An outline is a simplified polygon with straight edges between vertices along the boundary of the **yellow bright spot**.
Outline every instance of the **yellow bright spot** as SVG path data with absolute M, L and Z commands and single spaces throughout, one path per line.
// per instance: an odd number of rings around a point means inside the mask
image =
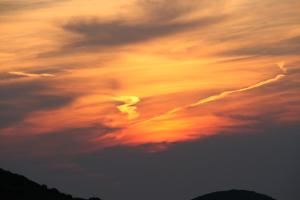
M 289 72 L 288 71 L 286 67 L 285 66 L 285 62 L 283 61 L 279 63 L 278 62 L 278 67 L 285 73 Z
M 114 100 L 125 103 L 117 107 L 118 109 L 121 113 L 124 113 L 128 115 L 128 119 L 131 120 L 136 118 L 139 117 L 139 113 L 136 111 L 137 107 L 135 105 L 140 101 L 139 97 L 135 96 L 122 96 L 113 98 Z

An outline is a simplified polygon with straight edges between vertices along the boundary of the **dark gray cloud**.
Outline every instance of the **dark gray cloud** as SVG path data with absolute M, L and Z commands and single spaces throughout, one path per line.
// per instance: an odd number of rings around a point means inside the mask
M 93 140 L 108 133 L 112 133 L 121 129 L 122 128 L 116 127 L 110 127 L 100 123 L 96 123 L 86 127 L 76 128 L 76 126 L 53 132 L 49 132 L 44 134 L 34 135 L 26 135 L 18 134 L 18 136 L 14 135 L 0 135 L 1 140 L 0 143 L 3 152 L 5 151 L 7 152 L 2 154 L 19 153 L 24 153 L 24 156 L 32 157 L 39 156 L 51 156 L 60 154 L 60 156 L 71 156 L 93 151 L 99 147 L 90 144 Z M 13 149 L 9 148 L 14 145 Z
M 65 47 L 70 48 L 91 47 L 96 46 L 117 46 L 140 42 L 161 37 L 167 35 L 189 29 L 194 28 L 198 26 L 207 26 L 217 22 L 221 19 L 217 17 L 212 17 L 210 18 L 203 18 L 196 21 L 188 22 L 179 22 L 166 24 L 154 23 L 132 24 L 128 24 L 123 21 L 117 21 L 105 22 L 98 20 L 83 20 L 85 19 L 73 20 L 71 21 L 63 27 L 65 30 L 80 34 L 83 38 L 70 44 Z
M 178 0 L 154 0 L 156 1 L 150 0 L 138 0 L 137 3 L 136 8 L 137 12 L 140 11 L 140 15 L 141 14 L 145 16 L 147 20 L 157 22 L 174 20 L 193 12 L 194 11 L 201 6 L 207 7 L 211 4 L 209 1 L 205 0 L 200 1 L 190 0 L 189 2 Z
M 221 55 L 232 56 L 274 56 L 295 55 L 299 55 L 300 53 L 300 36 L 296 36 L 291 38 L 272 43 L 265 43 L 263 42 L 254 44 L 227 51 L 221 53 Z
M 62 94 L 58 92 L 54 93 L 49 83 L 42 81 L 36 81 L 20 81 L 9 83 L 4 84 L 0 84 L 0 111 L 0 128 L 7 127 L 25 118 L 29 114 L 35 111 L 52 109 L 61 107 L 70 103 L 74 100 L 77 96 L 73 94 Z
M 78 36 L 77 39 L 72 38 L 68 43 L 64 45 L 60 51 L 64 52 L 69 51 L 85 50 L 86 51 L 95 50 L 95 48 L 108 47 L 115 47 L 137 43 L 159 38 L 169 35 L 179 33 L 197 28 L 202 28 L 219 23 L 220 21 L 224 20 L 224 16 L 217 15 L 202 17 L 188 21 L 183 19 L 179 20 L 182 17 L 192 13 L 202 6 L 206 7 L 211 4 L 207 1 L 200 3 L 192 0 L 190 3 L 184 2 L 178 0 L 174 1 L 167 0 L 155 1 L 143 0 L 141 1 L 137 1 L 137 9 L 136 13 L 140 15 L 143 20 L 130 21 L 125 18 L 116 20 L 93 18 L 74 18 L 62 26 L 63 30 Z

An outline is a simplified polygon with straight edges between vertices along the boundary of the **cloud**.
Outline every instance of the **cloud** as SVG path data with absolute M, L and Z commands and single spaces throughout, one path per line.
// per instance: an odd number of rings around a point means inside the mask
M 12 72 L 8 72 L 8 74 L 15 75 L 15 76 L 28 77 L 53 77 L 56 75 L 45 73 L 29 73 L 18 71 L 10 71 Z
M 7 13 L 20 11 L 42 7 L 50 4 L 60 2 L 65 1 L 67 0 L 1 0 L 0 3 L 0 13 L 3 14 Z
M 126 22 L 121 20 L 115 21 L 103 21 L 92 19 L 93 20 L 85 19 L 75 19 L 71 21 L 63 26 L 64 30 L 71 32 L 76 33 L 82 36 L 82 38 L 74 41 L 64 47 L 68 49 L 76 48 L 99 47 L 106 47 L 119 46 L 143 42 L 176 33 L 188 30 L 197 27 L 204 27 L 218 22 L 221 19 L 218 17 L 207 17 L 195 21 L 187 22 L 161 23 L 152 23 L 134 24 L 130 24 Z
M 110 127 L 100 123 L 95 124 L 91 124 L 90 126 L 78 128 L 76 126 L 52 132 L 48 132 L 44 134 L 36 135 L 23 135 L 19 134 L 16 139 L 16 135 L 0 135 L 0 144 L 3 148 L 3 151 L 7 150 L 6 154 L 14 153 L 18 153 L 22 152 L 28 156 L 47 156 L 56 155 L 65 156 L 76 155 L 98 150 L 100 146 L 94 145 L 90 145 L 90 141 L 94 138 L 110 133 L 111 133 L 121 129 L 117 127 Z M 10 148 L 11 145 L 15 148 Z
M 242 88 L 234 90 L 225 91 L 215 95 L 210 96 L 206 98 L 201 99 L 193 103 L 183 106 L 175 108 L 169 111 L 164 114 L 147 120 L 141 123 L 146 123 L 153 120 L 157 120 L 167 118 L 176 113 L 181 112 L 190 108 L 196 107 L 201 105 L 204 104 L 210 103 L 224 98 L 233 94 L 238 93 L 245 92 L 273 83 L 282 79 L 286 76 L 286 74 L 288 71 L 288 69 L 284 67 L 284 62 L 280 63 L 278 63 L 278 66 L 282 72 L 282 73 L 277 75 L 274 77 L 257 83 L 244 88 Z
M 47 64 L 40 66 L 42 65 L 30 65 L 32 66 L 26 68 L 26 70 L 24 69 L 16 69 L 12 68 L 10 71 L 0 73 L 0 81 L 5 82 L 3 81 L 15 80 L 24 78 L 28 77 L 29 78 L 47 78 L 46 81 L 54 80 L 54 77 L 61 78 L 62 78 L 64 74 L 70 73 L 71 70 L 76 69 L 84 67 L 83 66 L 77 63 L 59 63 L 57 64 Z
M 62 47 L 61 51 L 74 51 L 79 50 L 90 51 L 96 48 L 112 47 L 116 47 L 144 42 L 164 37 L 170 35 L 198 28 L 204 28 L 208 26 L 216 24 L 225 19 L 221 14 L 218 15 L 198 17 L 188 20 L 183 17 L 194 12 L 201 6 L 205 7 L 205 3 L 194 3 L 198 1 L 184 2 L 177 0 L 173 1 L 167 0 L 149 1 L 151 0 L 143 0 L 138 2 L 132 12 L 138 14 L 137 18 L 141 18 L 138 20 L 130 20 L 125 17 L 120 19 L 110 20 L 112 19 L 91 18 L 77 17 L 70 20 L 66 23 L 62 25 L 63 30 L 69 33 L 77 35 L 76 39 L 73 38 Z M 204 1 L 209 5 L 208 1 Z
M 5 83 L 0 84 L 0 122 L 0 128 L 8 127 L 13 124 L 22 120 L 31 113 L 36 111 L 53 109 L 61 107 L 66 105 L 72 102 L 77 96 L 73 94 L 68 94 L 56 91 L 57 92 L 53 92 L 53 89 L 50 83 L 34 80 L 36 81 L 20 81 L 9 83 Z
M 294 37 L 276 42 L 270 43 L 258 43 L 252 44 L 223 52 L 219 53 L 222 55 L 229 56 L 278 56 L 299 55 L 300 53 L 300 36 L 296 36 Z
M 241 92 L 245 92 L 251 90 L 267 85 L 275 82 L 280 80 L 285 77 L 286 70 L 283 65 L 280 64 L 280 69 L 281 69 L 283 73 L 275 76 L 274 78 L 268 79 L 257 83 L 253 85 L 251 85 L 247 87 L 235 90 L 227 91 L 223 92 L 219 94 L 208 97 L 209 98 L 202 99 L 188 106 L 189 107 L 193 107 L 198 106 L 202 104 L 208 103 L 221 99 L 233 94 Z
M 105 142 L 111 146 L 120 144 L 136 146 L 151 143 L 155 144 L 164 143 L 169 144 L 188 141 L 195 140 L 218 134 L 224 131 L 233 132 L 250 129 L 257 123 L 257 120 L 265 118 L 269 114 L 269 119 L 273 119 L 273 123 L 294 123 L 298 121 L 296 116 L 299 109 L 295 104 L 300 101 L 296 94 L 299 89 L 298 77 L 295 70 L 289 70 L 293 67 L 285 68 L 282 62 L 279 65 L 281 72 L 273 77 L 239 89 L 229 90 L 215 94 L 191 103 L 181 106 L 151 117 L 142 119 L 134 123 L 130 124 L 119 132 L 99 137 L 95 142 Z M 225 113 L 233 113 L 237 112 L 228 118 Z M 289 105 L 288 109 L 282 105 Z M 231 117 L 235 115 L 245 117 Z
M 180 18 L 181 17 L 193 12 L 194 11 L 201 5 L 201 3 L 210 4 L 209 2 L 205 0 L 200 3 L 200 2 L 199 1 L 191 0 L 188 2 L 183 1 L 179 0 L 139 0 L 138 2 L 137 0 L 136 10 L 141 12 L 141 14 L 145 16 L 147 20 L 152 21 L 160 22 L 161 21 L 169 21 Z
M 128 115 L 128 119 L 131 120 L 136 118 L 139 117 L 139 113 L 136 111 L 137 107 L 135 105 L 140 101 L 139 97 L 133 96 L 122 96 L 118 97 L 114 97 L 113 99 L 120 102 L 123 102 L 124 104 L 117 106 L 118 110 L 122 113 L 124 113 Z

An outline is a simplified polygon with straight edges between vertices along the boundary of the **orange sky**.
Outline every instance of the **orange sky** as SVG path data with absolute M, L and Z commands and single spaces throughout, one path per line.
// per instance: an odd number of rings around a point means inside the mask
M 50 134 L 75 129 L 82 129 L 82 134 L 87 134 L 84 140 L 94 149 L 115 145 L 169 144 L 194 140 L 217 134 L 242 132 L 247 133 L 247 128 L 268 116 L 273 123 L 292 124 L 299 123 L 300 99 L 299 65 L 300 43 L 300 2 L 296 0 L 219 0 L 215 1 L 145 0 L 92 0 L 88 1 L 76 0 L 45 1 L 27 0 L 0 0 L 0 97 L 0 135 L 31 135 Z

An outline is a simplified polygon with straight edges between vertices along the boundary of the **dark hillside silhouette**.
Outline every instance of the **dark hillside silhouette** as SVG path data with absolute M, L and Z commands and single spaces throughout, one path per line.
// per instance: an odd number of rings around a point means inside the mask
M 248 191 L 242 190 L 231 190 L 229 191 L 215 192 L 193 199 L 191 200 L 276 200 L 272 198 L 265 195 L 259 194 L 255 192 Z
M 60 192 L 56 189 L 50 189 L 44 185 L 40 185 L 30 180 L 23 176 L 19 175 L 0 169 L 0 200 L 61 200 L 86 200 L 88 199 L 79 198 L 75 198 L 70 195 L 65 194 Z M 274 200 L 274 199 L 265 195 L 260 194 L 253 192 L 241 190 L 229 190 L 231 191 L 226 191 L 211 193 L 191 200 Z M 102 200 L 94 197 L 87 200 L 90 200 Z
M 75 198 L 70 195 L 64 194 L 60 192 L 56 189 L 52 189 L 46 188 L 48 187 L 44 185 L 40 185 L 30 180 L 23 176 L 22 176 L 0 169 L 0 199 L 7 200 L 38 200 L 36 199 L 43 200 L 85 200 L 87 199 L 79 198 Z M 91 198 L 88 200 L 101 200 L 98 198 Z

